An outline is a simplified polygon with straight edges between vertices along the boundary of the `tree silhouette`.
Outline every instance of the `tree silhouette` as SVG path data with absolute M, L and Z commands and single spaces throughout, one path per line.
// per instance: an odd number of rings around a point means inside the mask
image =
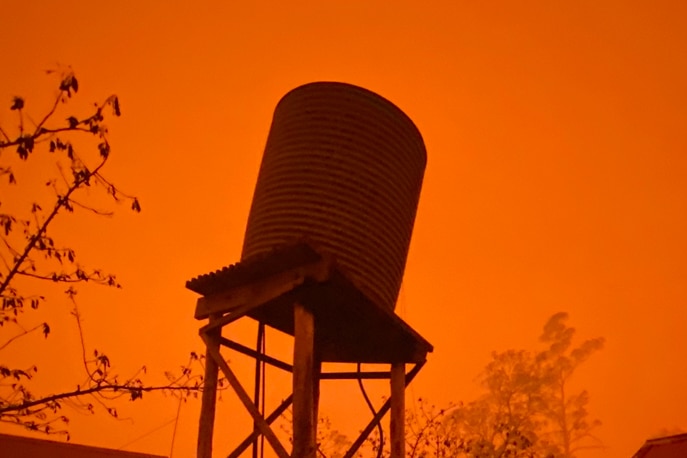
M 535 456 L 535 446 L 538 441 L 538 431 L 541 424 L 538 413 L 541 408 L 541 378 L 530 352 L 510 350 L 500 353 L 494 353 L 482 376 L 482 386 L 486 389 L 486 393 L 478 399 L 454 410 L 447 420 L 461 440 L 460 450 L 463 455 L 473 457 L 528 457 Z
M 406 457 L 412 458 L 575 458 L 582 449 L 601 447 L 601 442 L 592 434 L 601 421 L 592 418 L 588 410 L 589 394 L 587 390 L 572 392 L 570 386 L 571 379 L 578 367 L 592 355 L 603 348 L 604 338 L 589 339 L 574 346 L 575 329 L 567 325 L 568 313 L 556 313 L 548 319 L 539 340 L 545 347 L 538 351 L 514 350 L 493 353 L 480 378 L 484 393 L 473 402 L 452 404 L 441 409 L 424 398 L 419 398 L 413 407 L 406 410 Z M 325 443 L 324 438 L 336 437 L 335 447 L 321 447 L 318 451 L 323 458 L 335 458 L 343 454 L 349 441 L 337 431 L 332 429 L 329 421 L 320 419 L 317 440 Z M 378 456 L 389 457 L 388 444 L 382 444 L 376 431 L 367 440 L 367 449 L 356 456 Z
M 127 204 L 135 212 L 142 211 L 137 197 L 124 192 L 103 174 L 111 154 L 105 118 L 121 116 L 119 98 L 112 94 L 85 116 L 57 115 L 79 90 L 79 82 L 72 71 L 49 72 L 59 77 L 57 92 L 49 110 L 36 121 L 27 113 L 24 97 L 13 97 L 9 109 L 17 120 L 12 129 L 0 125 L 0 297 L 2 301 L 0 312 L 0 355 L 25 355 L 34 361 L 39 350 L 21 346 L 24 336 L 39 332 L 48 338 L 51 332 L 50 323 L 35 321 L 48 299 L 44 291 L 50 288 L 48 284 L 62 285 L 77 325 L 82 348 L 81 357 L 84 373 L 80 383 L 75 383 L 73 390 L 57 393 L 35 393 L 32 388 L 39 369 L 32 361 L 13 368 L 0 359 L 0 420 L 42 432 L 67 434 L 68 418 L 62 411 L 65 400 L 78 400 L 81 408 L 93 412 L 100 408 L 113 417 L 119 416 L 112 402 L 116 398 L 140 399 L 145 392 L 161 391 L 184 397 L 197 394 L 203 380 L 192 368 L 203 362 L 194 352 L 178 374 L 167 373 L 167 384 L 149 385 L 144 382 L 145 366 L 129 377 L 121 378 L 113 373 L 109 356 L 97 350 L 87 351 L 76 297 L 80 286 L 90 284 L 121 288 L 114 274 L 81 265 L 77 252 L 54 237 L 52 229 L 58 217 L 68 217 L 79 210 L 103 216 L 114 214 L 91 203 L 97 190 L 110 201 Z M 36 154 L 50 159 L 55 166 L 55 174 L 42 183 L 46 188 L 38 189 L 32 181 L 29 165 L 38 162 Z
M 569 383 L 576 369 L 594 353 L 603 347 L 604 338 L 589 339 L 574 348 L 573 343 L 575 329 L 566 325 L 567 313 L 556 313 L 546 322 L 540 341 L 546 346 L 543 350 L 536 352 L 510 350 L 493 354 L 492 359 L 483 372 L 481 381 L 486 393 L 477 400 L 450 411 L 446 419 L 459 439 L 461 453 L 453 456 L 500 458 L 505 457 L 553 457 L 574 458 L 577 452 L 585 448 L 598 447 L 600 442 L 591 434 L 601 422 L 592 420 L 588 411 L 589 393 L 585 390 L 571 394 Z
M 566 325 L 568 313 L 556 313 L 547 322 L 539 340 L 548 347 L 535 356 L 541 373 L 542 383 L 542 400 L 543 412 L 549 423 L 549 438 L 560 450 L 559 456 L 566 458 L 573 458 L 578 451 L 587 448 L 598 448 L 601 442 L 593 436 L 593 430 L 601 424 L 599 420 L 591 419 L 588 411 L 589 395 L 587 390 L 570 393 L 569 382 L 576 369 L 593 354 L 603 348 L 604 338 L 589 339 L 574 347 L 573 343 L 575 329 Z

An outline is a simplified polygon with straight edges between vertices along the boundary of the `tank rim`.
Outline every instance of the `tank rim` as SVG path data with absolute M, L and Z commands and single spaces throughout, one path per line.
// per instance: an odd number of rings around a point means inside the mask
M 324 87 L 340 89 L 349 89 L 365 95 L 375 99 L 388 107 L 399 115 L 412 127 L 414 134 L 418 139 L 421 145 L 425 163 L 427 160 L 427 155 L 425 143 L 422 135 L 419 129 L 411 118 L 403 110 L 390 100 L 375 92 L 366 88 L 351 83 L 336 81 L 322 80 L 324 81 L 315 81 L 300 85 L 290 90 L 280 98 L 275 108 L 275 114 L 280 105 L 287 102 L 291 96 L 314 87 Z

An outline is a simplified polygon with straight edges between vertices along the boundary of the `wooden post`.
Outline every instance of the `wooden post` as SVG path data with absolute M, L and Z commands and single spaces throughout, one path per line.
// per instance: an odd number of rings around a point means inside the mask
M 322 366 L 320 358 L 315 348 L 314 375 L 313 400 L 314 407 L 313 408 L 313 421 L 312 434 L 315 442 L 315 446 L 317 449 L 317 431 L 319 416 L 320 382 L 319 384 Z
M 314 347 L 315 324 L 312 312 L 302 305 L 297 303 L 294 307 L 294 336 L 293 401 L 293 446 L 292 457 L 305 458 L 316 458 L 316 432 L 317 422 L 316 416 L 317 389 L 318 379 L 316 375 L 316 370 Z
M 405 416 L 405 363 L 394 363 L 391 367 L 390 381 L 391 403 L 390 426 L 390 433 L 391 451 L 390 458 L 405 458 L 405 430 L 404 426 Z
M 259 410 L 261 408 L 260 399 L 263 380 L 264 375 L 263 371 L 264 367 L 264 363 L 260 359 L 256 357 L 255 362 L 255 372 L 254 395 L 254 403 Z M 256 352 L 260 357 L 264 352 L 264 340 L 265 326 L 263 322 L 259 322 L 258 327 L 256 348 Z M 256 434 L 252 449 L 252 458 L 258 458 L 259 436 Z M 257 423 L 254 420 L 253 428 L 253 432 L 257 433 L 258 429 Z
M 199 424 L 197 448 L 197 458 L 212 458 L 213 432 L 216 407 L 216 399 L 218 376 L 218 366 L 215 360 L 211 355 L 213 349 L 219 353 L 221 331 L 220 327 L 207 331 L 204 383 Z M 210 324 L 218 318 L 216 314 L 209 318 Z

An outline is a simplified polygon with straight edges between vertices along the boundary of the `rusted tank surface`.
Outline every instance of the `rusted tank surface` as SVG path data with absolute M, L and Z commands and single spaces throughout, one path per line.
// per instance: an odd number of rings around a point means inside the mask
M 426 150 L 420 133 L 408 116 L 386 99 L 370 91 L 350 84 L 331 82 L 317 82 L 298 87 L 284 96 L 276 107 L 262 160 L 244 240 L 242 259 L 264 254 L 283 245 L 306 239 L 333 255 L 344 273 L 378 306 L 394 309 L 403 275 L 426 163 Z

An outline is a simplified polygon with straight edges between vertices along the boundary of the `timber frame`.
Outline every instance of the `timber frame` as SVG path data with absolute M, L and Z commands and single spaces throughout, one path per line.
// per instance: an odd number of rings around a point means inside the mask
M 203 393 L 198 440 L 197 458 L 211 458 L 218 376 L 220 370 L 253 419 L 254 431 L 229 454 L 229 458 L 238 458 L 262 434 L 279 458 L 315 458 L 317 450 L 316 433 L 320 380 L 390 379 L 390 396 L 350 447 L 344 458 L 351 458 L 390 409 L 391 413 L 391 458 L 404 458 L 404 410 L 405 388 L 425 364 L 427 354 L 434 348 L 394 313 L 371 302 L 336 265 L 335 260 L 309 243 L 303 242 L 281 248 L 256 259 L 248 259 L 218 271 L 191 279 L 185 286 L 202 295 L 197 302 L 195 318 L 208 321 L 200 330 L 200 335 L 206 346 L 205 386 Z M 222 346 L 256 359 L 256 381 L 260 376 L 259 362 L 293 373 L 293 393 L 285 399 L 266 417 L 259 411 L 258 392 L 251 398 L 221 354 Z M 222 327 L 247 317 L 294 336 L 294 356 L 292 364 L 284 362 L 222 336 Z M 270 426 L 289 406 L 293 406 L 293 449 L 290 455 Z M 321 372 L 321 365 L 326 362 L 390 364 L 390 371 L 344 372 Z M 406 365 L 412 366 L 406 374 Z

